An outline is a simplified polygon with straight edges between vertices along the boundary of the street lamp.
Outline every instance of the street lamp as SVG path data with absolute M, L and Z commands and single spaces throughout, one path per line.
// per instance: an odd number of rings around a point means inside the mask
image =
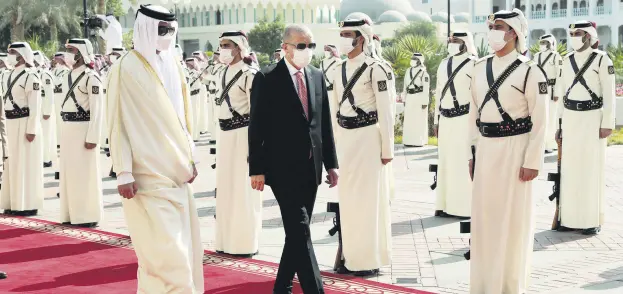
M 84 27 L 84 38 L 87 39 L 88 39 L 88 27 L 87 22 L 88 24 L 87 6 L 87 0 L 83 0 L 83 11 L 84 17 L 83 15 Z
M 451 9 L 450 0 L 448 0 L 447 3 L 447 34 L 448 38 L 450 37 L 451 27 L 450 29 L 451 19 L 451 15 L 450 13 Z

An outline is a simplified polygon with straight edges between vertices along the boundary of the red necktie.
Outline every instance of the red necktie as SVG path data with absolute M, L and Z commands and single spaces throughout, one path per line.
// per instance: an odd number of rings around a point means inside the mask
M 308 107 L 308 103 L 307 90 L 305 85 L 303 81 L 303 72 L 299 71 L 295 74 L 296 78 L 298 87 L 298 94 L 301 101 L 306 118 L 309 119 Z

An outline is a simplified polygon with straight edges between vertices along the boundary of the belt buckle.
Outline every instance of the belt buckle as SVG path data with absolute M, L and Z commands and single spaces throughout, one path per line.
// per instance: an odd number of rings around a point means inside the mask
M 576 105 L 576 109 L 579 110 L 583 110 L 582 106 L 581 108 L 582 102 L 577 102 Z
M 483 125 L 481 125 L 480 128 L 481 133 L 484 135 L 488 135 L 488 131 L 487 133 L 486 130 L 487 127 Z

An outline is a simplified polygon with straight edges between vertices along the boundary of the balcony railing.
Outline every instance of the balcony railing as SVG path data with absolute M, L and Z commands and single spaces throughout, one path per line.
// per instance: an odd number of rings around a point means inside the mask
M 546 14 L 545 11 L 532 11 L 532 19 L 544 19 L 546 18 Z
M 558 9 L 556 10 L 552 10 L 551 15 L 552 18 L 566 18 L 567 16 L 567 9 Z
M 600 5 L 596 7 L 595 12 L 596 15 L 609 15 L 611 14 L 611 10 L 610 7 L 606 7 L 602 5 Z
M 485 23 L 488 17 L 489 16 L 475 16 L 474 15 L 472 23 L 473 22 L 474 23 Z
M 573 11 L 573 16 L 587 16 L 589 11 L 588 8 L 574 8 Z

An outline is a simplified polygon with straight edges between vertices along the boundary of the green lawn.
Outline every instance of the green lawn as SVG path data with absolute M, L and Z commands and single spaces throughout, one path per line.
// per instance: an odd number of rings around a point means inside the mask
M 428 143 L 427 145 L 433 146 L 437 146 L 437 138 L 435 137 L 429 137 Z M 395 144 L 402 144 L 402 137 L 401 135 L 397 135 L 396 137 L 395 135 Z
M 612 134 L 608 139 L 608 145 L 623 145 L 623 128 L 617 128 L 619 129 L 615 129 Z

